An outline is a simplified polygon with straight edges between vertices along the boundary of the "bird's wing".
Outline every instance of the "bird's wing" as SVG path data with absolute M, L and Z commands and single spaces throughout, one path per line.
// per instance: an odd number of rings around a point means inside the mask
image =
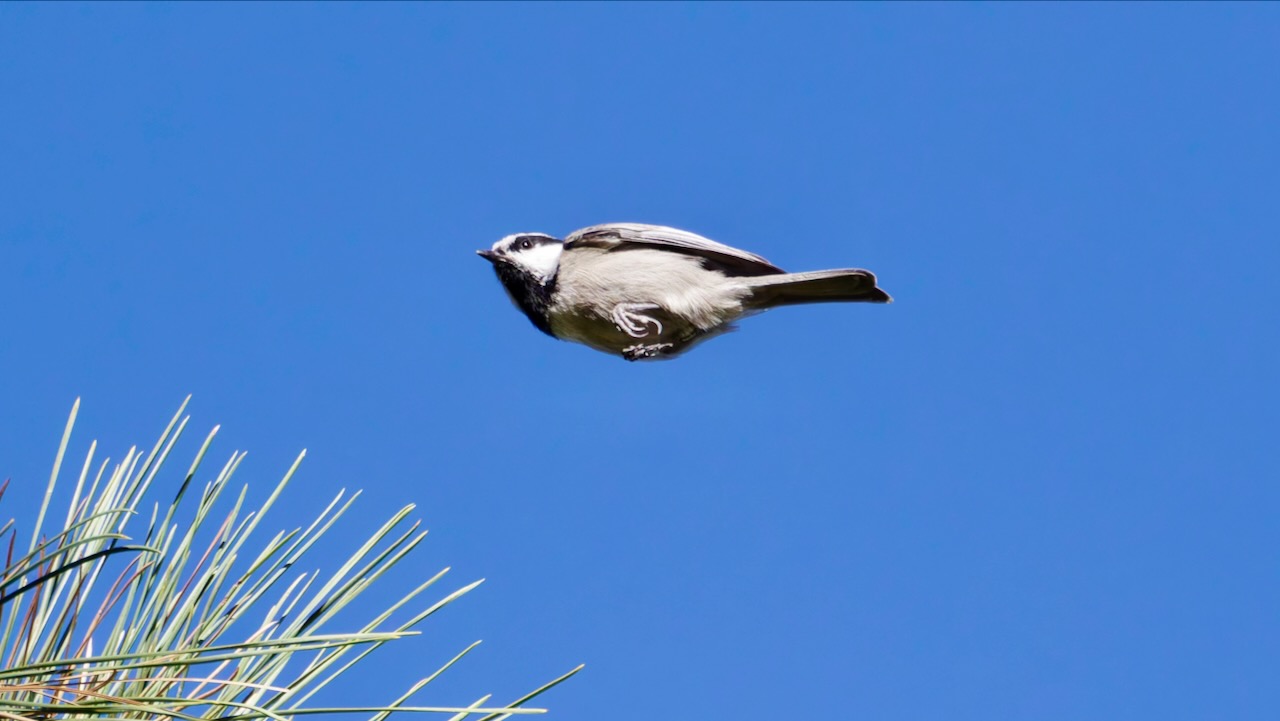
M 784 271 L 760 256 L 716 242 L 696 234 L 669 227 L 629 223 L 615 223 L 588 227 L 572 233 L 565 241 L 565 249 L 590 247 L 612 251 L 648 247 L 700 257 L 704 263 L 732 276 L 757 276 L 784 273 Z

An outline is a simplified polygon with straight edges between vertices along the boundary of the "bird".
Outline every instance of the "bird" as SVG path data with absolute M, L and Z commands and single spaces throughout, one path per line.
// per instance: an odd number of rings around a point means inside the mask
M 544 233 L 519 233 L 506 236 L 477 254 L 489 261 L 511 301 L 542 333 L 632 361 L 665 360 L 677 357 L 703 341 L 734 329 L 738 319 L 775 307 L 800 304 L 831 302 L 891 303 L 892 298 L 876 284 L 875 274 L 863 269 L 839 269 L 788 273 L 760 256 L 677 228 L 635 223 L 607 223 L 575 231 L 562 240 Z

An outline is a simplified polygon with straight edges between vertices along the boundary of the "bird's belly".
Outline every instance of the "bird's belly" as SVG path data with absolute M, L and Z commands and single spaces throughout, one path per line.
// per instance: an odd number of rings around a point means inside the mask
M 614 355 L 625 355 L 628 350 L 643 346 L 670 345 L 665 355 L 675 355 L 702 332 L 697 327 L 660 309 L 636 310 L 630 317 L 630 331 L 626 322 L 619 323 L 612 317 L 603 317 L 582 309 L 568 309 L 552 313 L 549 320 L 553 334 L 563 340 L 581 343 L 597 350 Z M 641 318 L 648 318 L 653 322 L 647 322 Z
M 563 256 L 559 277 L 573 279 L 571 283 L 560 282 L 548 318 L 554 336 L 577 342 L 602 351 L 635 360 L 636 347 L 654 349 L 654 353 L 644 353 L 643 358 L 670 357 L 688 348 L 692 343 L 718 333 L 743 313 L 742 301 L 751 291 L 743 282 L 705 270 L 697 259 L 656 250 L 632 250 L 610 253 L 589 249 L 575 249 Z

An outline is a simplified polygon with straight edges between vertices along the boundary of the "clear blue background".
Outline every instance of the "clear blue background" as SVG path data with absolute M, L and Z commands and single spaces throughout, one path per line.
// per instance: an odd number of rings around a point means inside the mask
M 463 704 L 490 690 L 506 701 L 583 661 L 587 670 L 540 701 L 562 720 L 658 718 L 1275 719 L 1280 702 L 1277 270 L 1280 260 L 1280 11 L 1275 4 L 981 5 L 374 5 L 6 4 L 0 8 L 0 476 L 15 479 L 3 515 L 34 510 L 73 398 L 84 396 L 72 467 L 95 437 L 116 458 L 132 443 L 149 445 L 182 398 L 193 392 L 193 427 L 178 456 L 188 458 L 209 426 L 224 424 L 208 474 L 236 447 L 251 451 L 238 477 L 263 493 L 304 446 L 310 455 L 274 527 L 299 525 L 341 487 L 365 489 L 353 535 L 413 501 L 433 535 L 379 600 L 448 564 L 455 584 L 485 576 L 488 583 L 356 674 L 342 696 L 351 703 L 382 703 L 477 637 L 487 642 L 420 701 Z M 891 307 L 828 306 L 775 310 L 669 364 L 636 365 L 546 338 L 513 309 L 474 250 L 516 230 L 564 234 L 588 224 L 624 220 L 676 225 L 758 252 L 786 268 L 870 267 L 897 300 Z

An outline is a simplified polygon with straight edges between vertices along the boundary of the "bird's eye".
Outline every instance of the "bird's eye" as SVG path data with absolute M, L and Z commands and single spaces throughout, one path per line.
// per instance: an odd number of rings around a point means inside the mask
M 519 247 L 522 249 L 530 249 L 532 246 L 532 241 L 526 238 L 520 242 Z

